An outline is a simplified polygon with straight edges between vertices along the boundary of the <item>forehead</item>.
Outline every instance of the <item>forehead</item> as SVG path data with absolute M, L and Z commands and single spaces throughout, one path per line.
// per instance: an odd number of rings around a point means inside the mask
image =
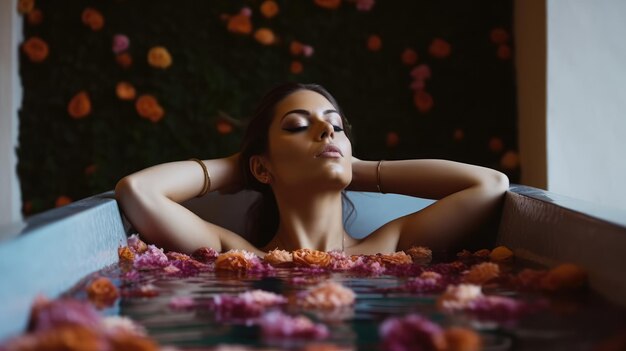
M 316 92 L 309 90 L 299 90 L 289 95 L 279 102 L 276 106 L 275 116 L 282 116 L 289 111 L 297 109 L 302 109 L 311 111 L 322 110 L 335 109 L 331 102 L 327 100 L 324 96 Z

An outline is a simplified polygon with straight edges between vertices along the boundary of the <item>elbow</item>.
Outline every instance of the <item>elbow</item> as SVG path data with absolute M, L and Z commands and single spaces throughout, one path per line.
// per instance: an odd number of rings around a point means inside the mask
M 117 201 L 121 204 L 128 202 L 129 199 L 133 197 L 138 193 L 137 188 L 137 182 L 135 178 L 131 176 L 127 176 L 118 181 L 115 187 L 115 197 Z

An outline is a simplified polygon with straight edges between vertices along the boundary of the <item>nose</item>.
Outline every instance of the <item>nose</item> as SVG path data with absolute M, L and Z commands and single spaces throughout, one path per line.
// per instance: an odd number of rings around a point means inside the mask
M 327 138 L 334 139 L 334 128 L 332 124 L 328 122 L 325 121 L 320 123 L 322 123 L 322 129 L 319 133 L 319 141 L 323 140 Z

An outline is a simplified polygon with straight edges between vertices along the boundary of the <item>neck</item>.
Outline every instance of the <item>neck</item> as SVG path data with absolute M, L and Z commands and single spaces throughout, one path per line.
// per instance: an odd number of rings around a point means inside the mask
M 274 245 L 282 249 L 291 251 L 302 248 L 314 249 L 322 251 L 343 250 L 343 244 L 345 232 L 343 224 L 341 191 L 332 191 L 323 192 L 317 191 L 308 193 L 282 192 L 276 197 L 280 218 L 277 234 L 273 240 Z

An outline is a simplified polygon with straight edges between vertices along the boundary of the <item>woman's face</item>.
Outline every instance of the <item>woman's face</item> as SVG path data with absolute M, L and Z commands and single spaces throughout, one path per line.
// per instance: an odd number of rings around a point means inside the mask
M 323 96 L 316 92 L 308 90 L 299 90 L 286 97 L 277 104 L 274 117 L 269 130 L 268 152 L 265 158 L 267 166 L 272 178 L 273 186 L 300 187 L 304 189 L 318 189 L 323 188 L 341 190 L 351 182 L 352 176 L 352 151 L 350 141 L 343 130 L 343 125 L 341 116 L 333 105 Z

